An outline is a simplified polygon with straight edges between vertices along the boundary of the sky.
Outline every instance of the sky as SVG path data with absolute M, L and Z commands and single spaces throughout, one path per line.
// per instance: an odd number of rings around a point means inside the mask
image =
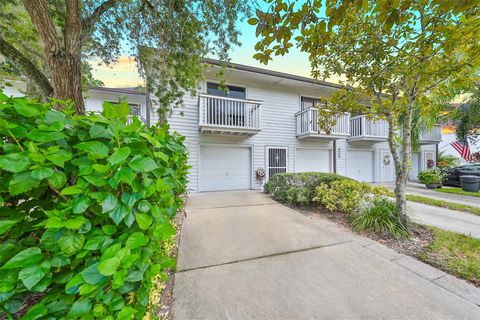
M 258 40 L 255 36 L 255 27 L 248 24 L 245 20 L 237 24 L 241 34 L 240 38 L 241 46 L 232 48 L 230 55 L 231 62 L 247 65 L 309 77 L 310 75 L 310 66 L 307 54 L 300 52 L 297 48 L 292 48 L 291 52 L 285 56 L 278 56 L 266 66 L 260 63 L 252 57 L 255 53 L 254 46 Z M 103 65 L 99 65 L 99 61 L 92 61 L 93 73 L 95 78 L 103 81 L 106 87 L 135 87 L 144 83 L 138 74 L 136 64 L 133 58 L 128 56 L 121 56 L 117 63 L 109 66 Z M 330 80 L 336 82 L 334 78 Z

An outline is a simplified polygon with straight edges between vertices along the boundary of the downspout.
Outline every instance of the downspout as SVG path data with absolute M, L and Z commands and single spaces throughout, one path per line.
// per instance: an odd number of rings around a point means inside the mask
M 337 145 L 336 140 L 333 140 L 333 173 L 337 174 L 337 158 L 336 153 L 337 155 L 336 149 L 337 151 L 336 147 Z
M 438 167 L 439 160 L 438 162 L 439 156 L 439 144 L 437 144 L 439 143 L 435 144 L 436 150 L 436 154 L 435 159 L 436 167 Z

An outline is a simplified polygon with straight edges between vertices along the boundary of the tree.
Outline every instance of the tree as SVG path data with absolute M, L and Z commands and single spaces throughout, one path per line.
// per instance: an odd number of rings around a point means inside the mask
M 237 18 L 248 12 L 248 5 L 241 1 L 212 0 L 208 1 L 197 0 L 187 1 L 161 0 L 67 0 L 61 1 L 45 0 L 7 0 L 0 0 L 0 54 L 4 55 L 14 66 L 35 83 L 44 96 L 52 96 L 64 100 L 70 99 L 74 102 L 77 113 L 84 114 L 84 104 L 82 94 L 82 69 L 88 73 L 88 67 L 81 64 L 90 58 L 97 57 L 106 63 L 111 63 L 121 54 L 139 55 L 139 46 L 155 47 L 163 52 L 162 66 L 156 76 L 163 80 L 155 82 L 154 90 L 163 106 L 180 103 L 184 92 L 195 88 L 197 80 L 202 76 L 202 58 L 207 54 L 216 54 L 221 59 L 227 59 L 229 47 L 233 44 L 238 44 L 238 32 L 234 26 Z M 16 30 L 10 27 L 12 20 L 23 27 Z M 29 33 L 19 30 L 35 30 Z M 41 41 L 32 47 L 36 39 Z
M 285 55 L 295 43 L 301 50 L 309 54 L 313 78 L 325 78 L 334 75 L 345 77 L 345 89 L 337 91 L 328 101 L 330 111 L 320 109 L 319 117 L 329 117 L 340 112 L 362 113 L 373 119 L 385 119 L 389 124 L 388 143 L 395 165 L 396 179 L 395 192 L 397 207 L 400 213 L 406 214 L 406 185 L 412 150 L 412 120 L 416 111 L 420 116 L 437 113 L 433 97 L 447 83 L 466 82 L 480 63 L 480 45 L 478 34 L 480 30 L 479 7 L 475 5 L 478 1 L 403 0 L 331 1 L 309 1 L 301 5 L 281 1 L 266 0 L 270 4 L 267 10 L 257 10 L 256 17 L 249 19 L 249 23 L 257 26 L 257 35 L 261 39 L 256 45 L 255 58 L 266 64 L 276 55 Z

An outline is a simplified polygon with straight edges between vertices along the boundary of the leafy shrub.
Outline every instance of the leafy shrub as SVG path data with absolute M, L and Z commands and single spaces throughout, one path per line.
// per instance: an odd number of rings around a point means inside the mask
M 265 192 L 271 195 L 275 199 L 283 203 L 296 204 L 311 204 L 314 197 L 316 188 L 322 183 L 328 185 L 337 180 L 350 180 L 349 178 L 331 173 L 309 172 L 304 173 L 283 173 L 274 175 L 265 185 L 264 188 Z
M 354 216 L 352 220 L 352 225 L 353 229 L 359 231 L 370 230 L 376 232 L 382 232 L 387 233 L 395 237 L 406 237 L 409 235 L 408 228 L 408 222 L 404 216 L 400 214 L 396 206 L 395 202 L 383 197 L 377 197 L 372 201 L 372 205 L 368 207 L 362 212 Z
M 186 176 L 186 151 L 181 137 L 169 134 L 167 126 L 147 128 L 137 119 L 127 126 L 128 105 L 104 104 L 104 115 L 73 116 L 68 112 L 60 112 L 24 98 L 8 98 L 0 92 L 0 312 L 10 317 L 16 313 L 28 297 L 35 297 L 24 319 L 47 318 L 51 319 L 64 318 L 140 319 L 146 314 L 152 277 L 165 274 L 165 270 L 175 264 L 162 247 L 176 233 L 171 221 L 183 203 L 180 195 L 185 192 Z
M 426 184 L 441 184 L 443 181 L 445 177 L 445 173 L 444 173 L 438 168 L 432 168 L 434 169 L 429 169 L 421 171 L 418 175 L 418 178 L 421 183 Z
M 324 206 L 327 210 L 334 211 L 338 211 L 351 214 L 360 210 L 363 206 L 368 204 L 373 196 L 389 195 L 389 191 L 384 187 L 372 186 L 366 183 L 359 182 L 355 180 L 349 179 L 348 180 L 342 179 L 343 180 L 334 181 L 329 184 L 320 184 L 316 189 L 316 195 L 312 200 Z

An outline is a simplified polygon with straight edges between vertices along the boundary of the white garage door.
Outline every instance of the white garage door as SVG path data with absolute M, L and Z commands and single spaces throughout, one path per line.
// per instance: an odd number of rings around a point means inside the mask
M 251 153 L 250 148 L 240 147 L 200 146 L 200 153 L 199 180 L 199 190 L 202 191 L 240 190 L 251 189 Z
M 411 158 L 411 166 L 409 174 L 409 179 L 413 181 L 419 180 L 418 179 L 418 175 L 420 167 L 420 153 L 412 153 Z
M 330 151 L 323 149 L 297 148 L 295 158 L 295 172 L 330 172 Z
M 373 152 L 369 151 L 348 151 L 347 168 L 347 176 L 356 180 L 364 182 L 373 182 L 373 169 L 374 163 L 373 156 Z

